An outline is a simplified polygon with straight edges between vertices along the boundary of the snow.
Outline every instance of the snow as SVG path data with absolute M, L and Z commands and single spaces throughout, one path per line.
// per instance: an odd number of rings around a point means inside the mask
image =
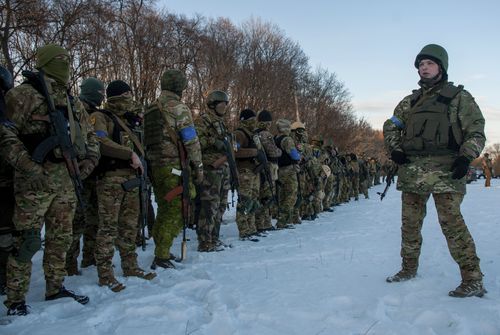
M 272 232 L 257 243 L 238 240 L 234 208 L 225 214 L 222 230 L 223 240 L 234 247 L 218 253 L 197 253 L 196 232 L 189 230 L 188 259 L 175 269 L 158 270 L 158 277 L 149 282 L 136 278 L 122 278 L 117 254 L 114 260 L 117 277 L 128 287 L 118 294 L 97 285 L 96 267 L 83 269 L 83 276 L 66 278 L 66 287 L 91 297 L 90 303 L 83 306 L 69 299 L 45 302 L 43 273 L 41 267 L 42 252 L 35 255 L 31 285 L 27 300 L 32 312 L 27 317 L 16 317 L 10 325 L 0 326 L 0 334 L 72 334 L 218 334 L 356 334 L 455 335 L 464 334 L 500 335 L 500 247 L 500 219 L 495 209 L 500 197 L 500 180 L 493 180 L 491 189 L 484 188 L 482 179 L 467 186 L 467 194 L 462 205 L 462 213 L 475 240 L 488 292 L 483 298 L 452 298 L 446 294 L 460 283 L 458 267 L 449 254 L 444 237 L 440 230 L 433 201 L 429 200 L 423 231 L 424 240 L 417 279 L 402 283 L 386 283 L 385 278 L 400 269 L 400 194 L 393 186 L 382 203 L 376 194 L 384 185 L 370 188 L 370 199 L 363 199 L 336 207 L 334 213 L 322 213 L 315 222 L 305 222 L 294 229 Z M 144 253 L 138 247 L 139 261 L 143 268 L 148 268 L 153 258 L 151 241 Z M 172 252 L 180 252 L 180 239 L 176 239 Z M 7 311 L 2 305 L 0 315 Z

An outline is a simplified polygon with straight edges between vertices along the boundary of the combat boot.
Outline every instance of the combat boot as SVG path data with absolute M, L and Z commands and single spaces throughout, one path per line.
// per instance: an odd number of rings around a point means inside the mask
M 409 280 L 415 277 L 417 272 L 418 264 L 418 259 L 410 258 L 403 258 L 402 263 L 402 268 L 399 272 L 392 276 L 386 277 L 386 281 L 390 283 L 395 282 L 400 282 Z
M 98 286 L 106 286 L 112 291 L 116 293 L 121 291 L 125 289 L 127 287 L 126 286 L 119 282 L 113 277 L 114 278 L 102 277 L 104 278 L 99 278 Z
M 76 260 L 70 260 L 69 262 L 67 261 L 66 267 L 66 271 L 68 276 L 72 276 L 77 275 L 77 276 L 82 274 L 81 271 L 78 270 L 78 264 Z
M 295 227 L 291 224 L 277 224 L 276 228 L 277 230 L 290 229 L 295 229 Z
M 166 259 L 160 258 L 155 256 L 150 268 L 154 270 L 158 267 L 161 267 L 166 269 L 169 268 L 175 269 L 176 268 L 174 264 L 168 259 Z
M 89 301 L 89 297 L 84 295 L 78 295 L 73 292 L 74 291 L 67 290 L 63 285 L 59 290 L 59 292 L 55 294 L 48 296 L 44 297 L 46 301 L 54 300 L 62 298 L 71 298 L 83 305 L 87 304 Z
M 24 316 L 28 314 L 29 314 L 29 309 L 28 311 L 29 306 L 25 304 L 25 301 L 23 301 L 16 303 L 12 303 L 9 307 L 7 311 L 7 315 L 10 316 Z
M 467 281 L 462 281 L 460 285 L 456 289 L 449 292 L 449 296 L 461 298 L 477 296 L 478 297 L 483 297 L 487 292 L 483 285 L 482 280 L 469 280 Z
M 155 278 L 157 276 L 156 273 L 152 272 L 147 272 L 147 273 L 143 270 L 139 268 L 132 268 L 134 269 L 129 269 L 123 270 L 123 275 L 126 277 L 136 277 L 141 278 L 147 280 L 151 280 Z

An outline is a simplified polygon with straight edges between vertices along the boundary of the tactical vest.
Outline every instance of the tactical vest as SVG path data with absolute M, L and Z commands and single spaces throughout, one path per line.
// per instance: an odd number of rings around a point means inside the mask
M 440 93 L 421 102 L 422 90 L 415 91 L 411 98 L 411 108 L 405 131 L 403 135 L 402 146 L 406 153 L 417 155 L 421 154 L 432 155 L 441 155 L 459 151 L 461 140 L 461 131 L 457 124 L 450 123 L 449 105 L 453 98 L 463 90 L 463 85 L 457 87 L 450 83 L 441 89 Z
M 280 136 L 275 136 L 274 139 L 276 145 L 281 151 L 282 149 L 282 154 L 278 159 L 278 166 L 281 167 L 289 166 L 296 163 L 293 161 L 291 157 L 286 150 L 283 149 L 281 145 L 283 140 L 288 135 L 282 135 Z
M 235 132 L 238 131 L 239 131 L 244 134 L 247 139 L 247 145 L 243 147 L 242 145 L 242 148 L 255 149 L 257 149 L 257 147 L 251 135 L 245 129 L 241 128 L 237 128 Z M 254 157 L 249 157 L 241 158 L 237 157 L 235 158 L 239 161 L 253 161 L 254 159 Z

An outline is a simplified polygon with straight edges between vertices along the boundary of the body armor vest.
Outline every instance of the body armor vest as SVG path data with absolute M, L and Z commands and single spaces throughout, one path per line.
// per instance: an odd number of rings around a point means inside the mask
M 295 163 L 290 156 L 287 151 L 283 149 L 281 145 L 283 139 L 288 136 L 286 135 L 280 135 L 282 136 L 277 136 L 274 138 L 276 146 L 282 151 L 282 155 L 278 158 L 278 166 L 281 167 L 289 166 Z
M 450 120 L 448 108 L 451 101 L 463 88 L 463 86 L 456 87 L 450 83 L 442 88 L 438 95 L 422 100 L 422 94 L 421 90 L 416 91 L 411 98 L 411 107 L 410 114 L 403 137 L 402 146 L 404 150 L 407 154 L 421 154 L 438 155 L 447 154 L 451 152 L 458 152 L 459 148 L 459 144 L 454 133 Z

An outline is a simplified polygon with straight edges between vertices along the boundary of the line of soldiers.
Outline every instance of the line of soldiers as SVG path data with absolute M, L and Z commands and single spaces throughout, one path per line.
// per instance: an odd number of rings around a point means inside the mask
M 325 145 L 318 137 L 309 141 L 305 124 L 282 119 L 275 121 L 276 134 L 272 134 L 273 122 L 272 113 L 263 109 L 257 115 L 251 108 L 240 111 L 238 128 L 232 133 L 225 122 L 229 97 L 224 91 L 213 91 L 207 96 L 206 109 L 194 121 L 191 111 L 180 99 L 188 81 L 180 70 L 167 70 L 161 75 L 161 95 L 145 109 L 134 100 L 130 86 L 122 80 L 114 80 L 106 87 L 98 78 L 87 78 L 81 83 L 79 97 L 74 97 L 68 89 L 70 62 L 68 50 L 52 43 L 37 50 L 36 72 L 24 71 L 25 82 L 15 87 L 9 72 L 1 66 L 0 135 L 1 208 L 0 243 L 0 288 L 6 291 L 7 315 L 26 315 L 28 310 L 25 300 L 31 277 L 32 258 L 42 246 L 41 229 L 45 225 L 43 265 L 46 283 L 46 300 L 71 298 L 84 305 L 90 299 L 67 289 L 63 284 L 65 275 L 80 275 L 77 261 L 82 248 L 81 268 L 96 265 L 99 285 L 118 292 L 126 288 L 115 276 L 112 262 L 115 246 L 119 251 L 123 275 L 152 280 L 157 274 L 142 269 L 138 263 L 136 250 L 138 239 L 145 246 L 145 225 L 154 241 L 155 249 L 151 269 L 176 267 L 173 262 L 184 259 L 184 252 L 178 258 L 170 252 L 174 240 L 183 229 L 191 225 L 196 227 L 199 252 L 219 251 L 231 246 L 219 240 L 222 217 L 228 206 L 228 191 L 238 195 L 236 220 L 241 240 L 256 242 L 270 230 L 290 229 L 303 220 L 315 220 L 322 211 L 332 211 L 334 206 L 363 194 L 368 199 L 368 186 L 379 183 L 381 167 L 374 159 L 359 158 L 353 153 L 340 156 L 332 144 Z M 158 208 L 155 219 L 150 200 L 153 192 Z M 275 227 L 270 220 L 278 219 Z

